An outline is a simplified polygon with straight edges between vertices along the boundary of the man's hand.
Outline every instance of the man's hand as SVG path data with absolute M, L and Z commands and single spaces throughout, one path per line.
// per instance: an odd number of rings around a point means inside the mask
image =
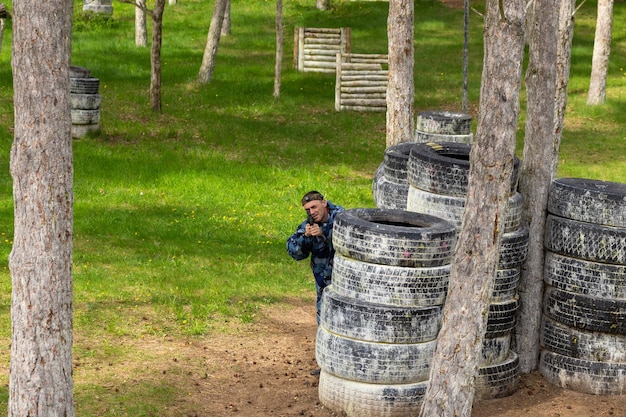
M 311 225 L 307 224 L 306 223 L 305 236 L 323 236 L 323 233 L 321 228 L 319 224 L 315 224 Z

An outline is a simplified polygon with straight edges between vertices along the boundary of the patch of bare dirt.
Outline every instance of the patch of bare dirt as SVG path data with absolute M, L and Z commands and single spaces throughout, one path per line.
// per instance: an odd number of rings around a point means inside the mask
M 251 417 L 284 416 L 333 417 L 340 416 L 321 405 L 318 399 L 318 376 L 310 376 L 310 371 L 317 367 L 315 360 L 315 335 L 316 329 L 314 301 L 293 300 L 289 303 L 262 308 L 253 324 L 229 324 L 227 330 L 202 338 L 194 338 L 186 340 L 160 339 L 124 340 L 125 348 L 144 354 L 145 364 L 134 364 L 138 369 L 130 370 L 127 363 L 109 363 L 105 370 L 93 369 L 86 357 L 75 369 L 75 381 L 79 383 L 84 373 L 105 372 L 112 375 L 100 375 L 100 385 L 114 376 L 116 368 L 124 368 L 128 375 L 135 375 L 135 379 L 128 379 L 126 388 L 115 386 L 114 390 L 129 389 L 147 379 L 179 388 L 179 394 L 173 406 L 160 412 L 159 416 L 196 417 Z M 473 417 L 570 417 L 626 416 L 626 396 L 592 396 L 558 388 L 548 383 L 537 373 L 522 377 L 520 389 L 510 397 L 479 402 L 474 408 Z

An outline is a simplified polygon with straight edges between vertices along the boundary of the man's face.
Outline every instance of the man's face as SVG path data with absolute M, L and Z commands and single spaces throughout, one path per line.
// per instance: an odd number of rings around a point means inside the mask
M 328 214 L 326 209 L 327 205 L 326 200 L 313 200 L 306 203 L 303 207 L 305 210 L 309 210 L 314 219 L 316 223 L 323 223 L 327 220 Z

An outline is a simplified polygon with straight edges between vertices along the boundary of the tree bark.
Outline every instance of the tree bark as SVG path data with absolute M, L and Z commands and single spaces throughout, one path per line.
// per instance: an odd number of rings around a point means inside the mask
M 212 79 L 221 33 L 221 26 L 223 22 L 226 4 L 226 0 L 216 0 L 215 3 L 206 45 L 198 77 L 198 81 L 203 84 L 209 83 Z
M 281 76 L 283 53 L 283 34 L 282 11 L 283 11 L 282 0 L 276 0 L 276 53 L 275 72 L 274 85 L 273 96 L 276 100 L 280 95 L 281 80 Z
M 544 239 L 548 194 L 550 185 L 556 174 L 555 170 L 560 144 L 560 136 L 556 137 L 554 127 L 556 112 L 556 87 L 557 65 L 559 0 L 535 0 L 535 12 L 529 36 L 529 61 L 526 77 L 528 103 L 522 166 L 520 172 L 519 190 L 524 197 L 523 218 L 529 226 L 529 246 L 528 255 L 522 270 L 519 288 L 520 305 L 516 330 L 517 351 L 520 358 L 520 371 L 528 374 L 536 368 L 538 362 L 542 296 L 543 292 Z
M 135 6 L 135 40 L 136 46 L 141 47 L 147 47 L 147 38 L 146 15 L 146 0 L 136 0 L 136 3 L 142 7 Z
M 414 47 L 413 43 L 414 35 L 414 0 L 390 0 L 389 5 L 388 23 L 389 75 L 386 97 L 387 110 L 386 117 L 386 147 L 400 143 L 414 141 L 414 118 L 413 114 L 414 102 Z
M 15 127 L 10 166 L 13 183 L 14 211 L 14 240 L 9 262 L 12 278 L 12 300 L 11 309 L 12 331 L 8 417 L 73 417 L 75 413 L 73 397 L 72 362 L 72 304 L 73 172 L 69 70 L 70 64 L 72 17 L 72 0 L 37 1 L 33 0 L 14 1 L 12 64 L 14 92 Z
M 221 36 L 229 36 L 231 33 L 231 13 L 230 15 L 231 7 L 231 0 L 226 0 L 226 4 L 224 14 L 224 16 L 221 29 Z
M 588 91 L 587 105 L 598 105 L 605 103 L 606 93 L 606 84 L 610 51 L 612 31 L 613 0 L 598 0 L 598 9 L 592 61 L 592 67 L 589 92 Z
M 165 4 L 165 0 L 156 0 L 152 14 L 153 26 L 152 34 L 151 57 L 151 72 L 150 95 L 150 102 L 151 110 L 155 112 L 161 112 L 161 87 L 162 83 L 161 76 L 161 57 L 162 35 L 162 21 Z
M 317 9 L 322 10 L 327 10 L 330 8 L 331 0 L 316 0 L 316 5 Z
M 444 309 L 444 318 L 432 364 L 429 383 L 420 413 L 421 417 L 446 416 L 470 416 L 474 394 L 474 382 L 479 368 L 491 294 L 493 289 L 509 191 L 514 159 L 524 45 L 524 0 L 503 2 L 487 0 L 486 7 L 484 46 L 485 51 L 476 142 L 472 145 L 469 185 L 462 225 L 451 269 L 448 295 Z

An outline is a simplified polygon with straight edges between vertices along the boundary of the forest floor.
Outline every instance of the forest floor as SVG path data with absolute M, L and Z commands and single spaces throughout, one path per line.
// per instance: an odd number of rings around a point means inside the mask
M 318 376 L 309 375 L 311 370 L 317 368 L 315 357 L 315 335 L 316 329 L 314 301 L 291 300 L 286 304 L 264 307 L 258 312 L 254 323 L 246 324 L 232 322 L 224 324 L 224 330 L 202 338 L 176 339 L 126 339 L 123 343 L 131 344 L 128 348 L 140 351 L 145 350 L 145 356 L 150 360 L 140 365 L 144 369 L 120 369 L 119 364 L 99 366 L 86 359 L 75 371 L 77 382 L 81 380 L 81 370 L 98 369 L 106 373 L 136 375 L 135 379 L 125 380 L 124 385 L 132 386 L 145 383 L 142 378 L 167 380 L 167 385 L 177 387 L 178 394 L 172 405 L 159 415 L 183 417 L 211 417 L 234 416 L 256 417 L 281 416 L 341 417 L 320 404 L 318 396 Z M 626 396 L 595 396 L 562 389 L 546 382 L 538 372 L 521 377 L 520 388 L 512 395 L 506 398 L 481 401 L 474 406 L 473 417 L 559 417 L 574 416 L 579 417 L 626 416 Z M 125 387 L 109 387 L 117 391 Z

